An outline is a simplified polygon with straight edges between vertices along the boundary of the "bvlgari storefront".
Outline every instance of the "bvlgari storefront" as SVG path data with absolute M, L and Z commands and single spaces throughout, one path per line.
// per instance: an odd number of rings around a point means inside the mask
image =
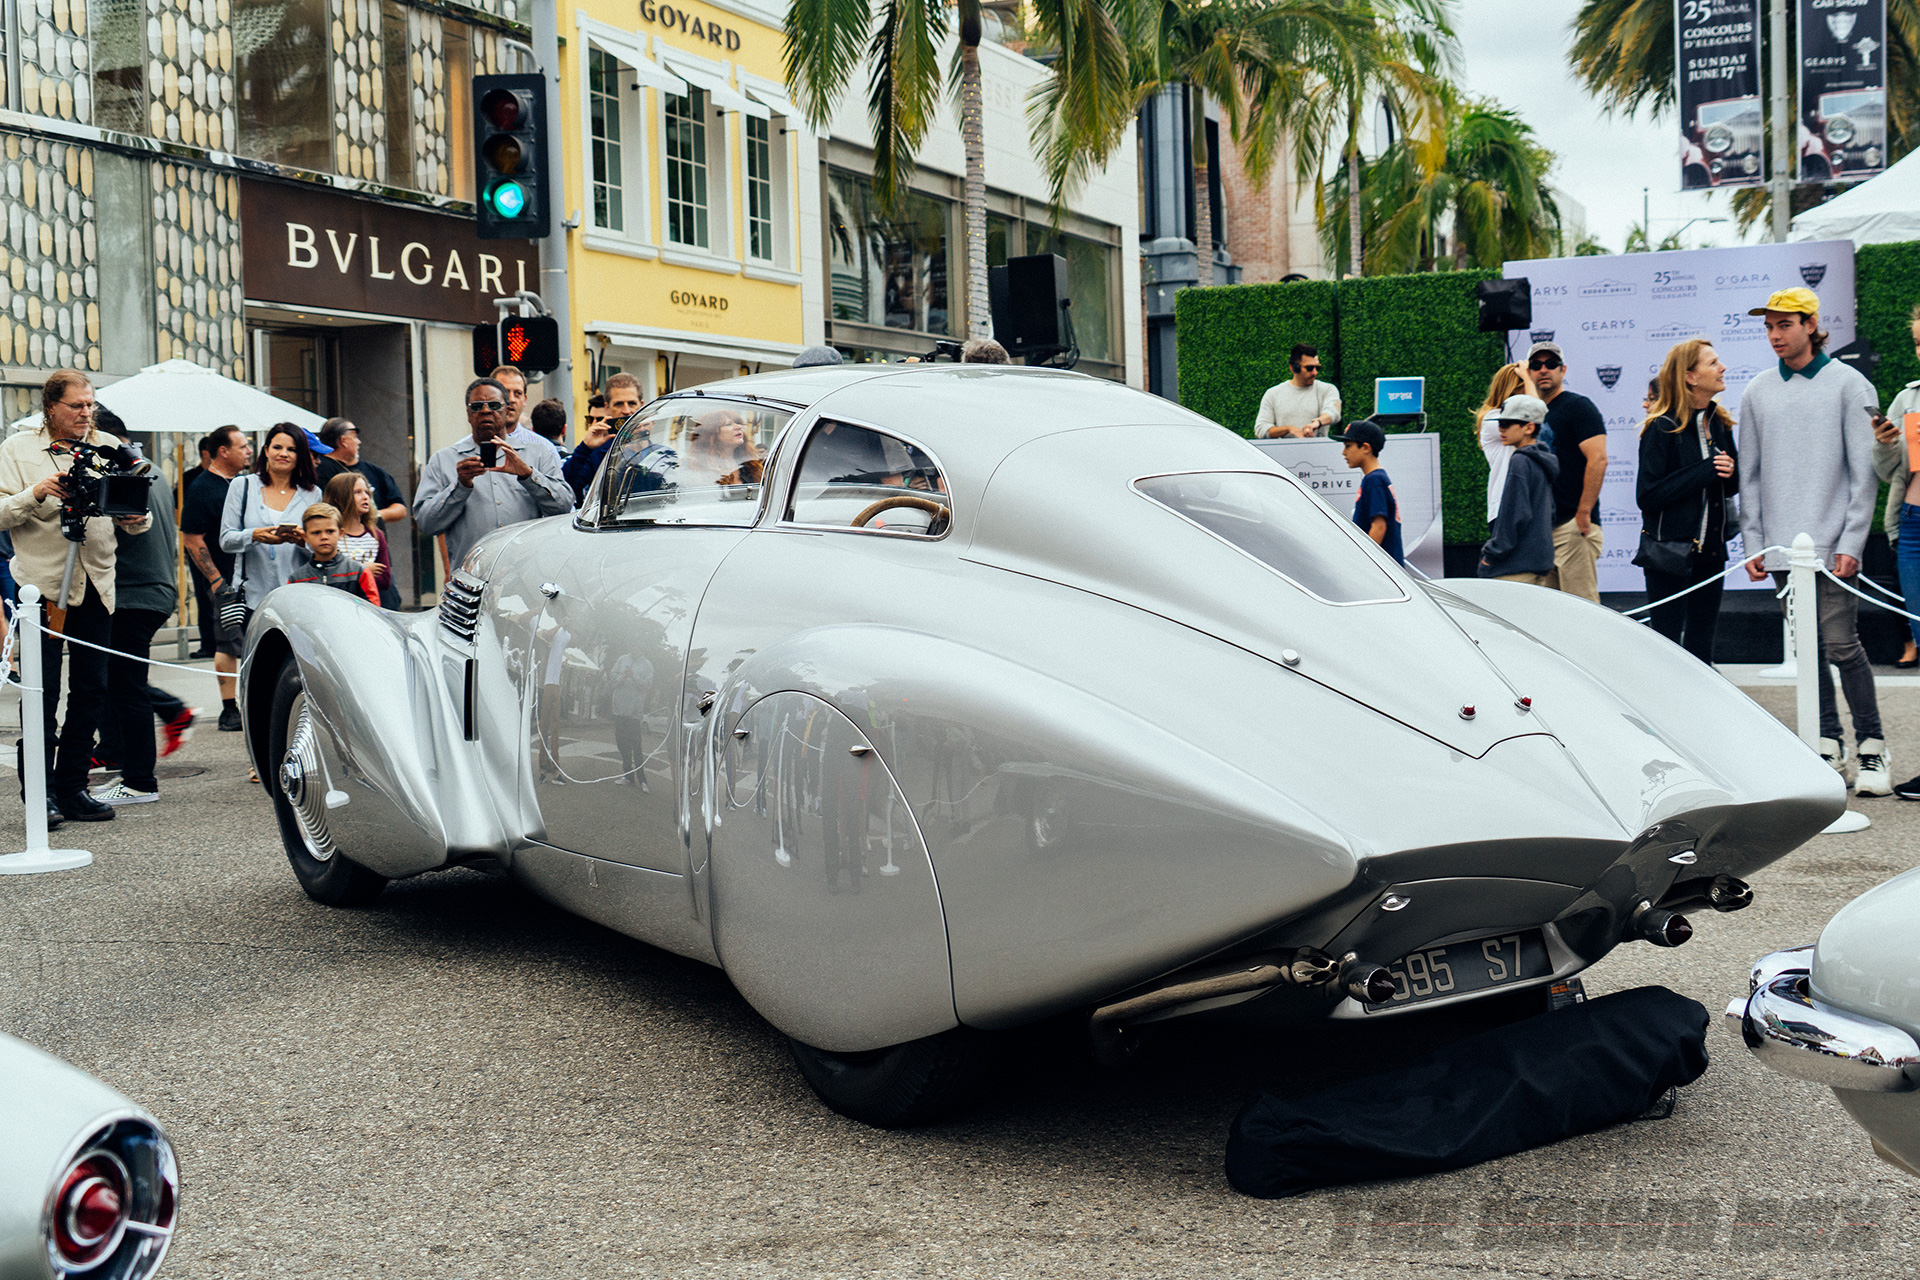
M 433 451 L 467 433 L 462 397 L 472 373 L 471 326 L 498 318 L 493 300 L 538 287 L 538 251 L 531 241 L 479 241 L 471 219 L 295 184 L 249 179 L 241 181 L 241 220 L 245 246 L 245 314 L 255 380 L 275 393 L 322 416 L 348 417 L 359 427 L 363 456 L 395 476 L 410 503 L 421 469 Z M 423 543 L 410 524 L 390 531 L 397 580 L 409 604 L 432 602 L 444 573 L 430 542 Z M 529 398 L 543 397 L 535 383 Z

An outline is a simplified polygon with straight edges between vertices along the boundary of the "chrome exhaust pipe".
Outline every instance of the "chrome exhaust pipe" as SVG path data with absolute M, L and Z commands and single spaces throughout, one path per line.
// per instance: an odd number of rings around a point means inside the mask
M 1715 877 L 1708 891 L 1708 904 L 1717 912 L 1731 912 L 1743 909 L 1753 902 L 1753 890 L 1743 881 L 1727 874 Z
M 1370 1004 L 1381 1004 L 1390 1001 L 1397 993 L 1398 987 L 1391 972 L 1383 966 L 1356 961 L 1349 964 L 1342 972 L 1342 988 L 1355 1000 Z
M 1692 926 L 1685 916 L 1673 911 L 1653 907 L 1650 903 L 1643 901 L 1630 919 L 1626 934 L 1665 947 L 1677 947 L 1689 940 L 1693 933 Z

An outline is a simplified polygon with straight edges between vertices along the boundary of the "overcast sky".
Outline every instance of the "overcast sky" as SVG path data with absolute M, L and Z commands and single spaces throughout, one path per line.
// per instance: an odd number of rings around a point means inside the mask
M 1588 230 L 1613 252 L 1621 251 L 1627 231 L 1642 218 L 1643 187 L 1650 207 L 1654 242 L 1699 216 L 1729 216 L 1727 196 L 1680 192 L 1674 117 L 1606 117 L 1599 103 L 1579 87 L 1568 65 L 1569 25 L 1580 0 L 1458 0 L 1454 16 L 1464 55 L 1461 78 L 1468 91 L 1519 111 L 1541 142 L 1560 157 L 1552 181 L 1585 207 Z M 1739 243 L 1733 224 L 1696 222 L 1684 232 L 1685 247 Z

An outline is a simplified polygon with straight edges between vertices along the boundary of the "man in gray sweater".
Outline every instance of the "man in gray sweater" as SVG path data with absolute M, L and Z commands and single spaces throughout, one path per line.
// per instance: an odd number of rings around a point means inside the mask
M 1877 395 L 1868 379 L 1823 353 L 1827 334 L 1819 330 L 1818 299 L 1809 289 L 1791 288 L 1776 292 L 1749 314 L 1762 315 L 1778 365 L 1757 375 L 1744 390 L 1739 411 L 1741 527 L 1747 549 L 1789 545 L 1800 532 L 1810 533 L 1822 562 L 1840 579 L 1857 577 L 1878 486 L 1872 463 Z M 1857 597 L 1823 576 L 1817 578 L 1818 632 L 1822 657 L 1818 674 L 1822 756 L 1844 774 L 1845 748 L 1828 664 L 1837 666 L 1854 725 L 1859 765 L 1855 788 L 1862 796 L 1891 794 L 1890 762 L 1883 739 L 1872 668 L 1857 634 Z M 1777 583 L 1786 582 L 1787 556 L 1777 551 L 1750 558 L 1746 570 L 1755 582 L 1771 571 Z

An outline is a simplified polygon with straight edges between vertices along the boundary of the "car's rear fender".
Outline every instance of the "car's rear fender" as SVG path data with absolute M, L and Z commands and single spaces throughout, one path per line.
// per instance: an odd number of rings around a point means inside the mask
M 398 616 L 342 592 L 311 584 L 280 588 L 266 598 L 250 626 L 240 688 L 250 754 L 263 780 L 270 784 L 281 761 L 270 758 L 270 711 L 275 683 L 284 660 L 297 662 L 320 737 L 321 758 L 329 779 L 328 826 L 345 856 L 385 876 L 400 878 L 445 865 L 451 853 L 508 858 L 513 845 L 481 773 L 479 753 L 467 739 L 462 710 L 464 691 L 446 690 L 435 655 L 437 618 L 431 613 Z

